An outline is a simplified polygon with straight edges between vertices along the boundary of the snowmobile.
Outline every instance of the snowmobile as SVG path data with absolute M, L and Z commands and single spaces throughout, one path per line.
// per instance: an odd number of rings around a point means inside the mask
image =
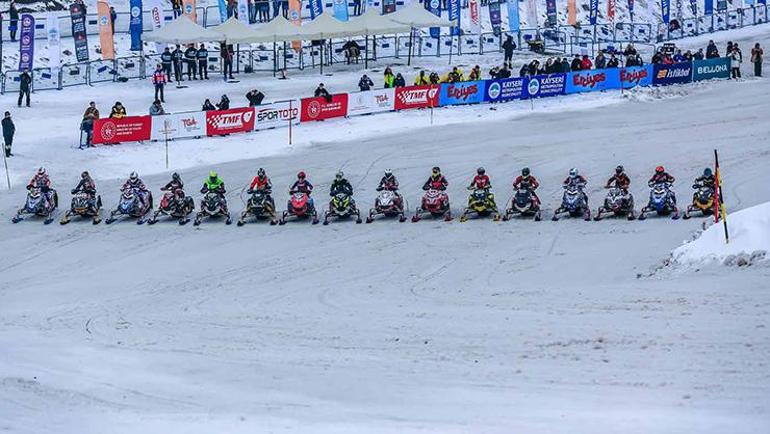
M 683 216 L 684 219 L 688 219 L 692 216 L 689 214 L 693 211 L 700 211 L 703 216 L 712 216 L 714 209 L 714 190 L 711 186 L 703 185 L 693 185 L 693 188 L 697 189 L 693 195 L 692 204 L 688 206 Z
M 679 213 L 673 199 L 673 194 L 668 183 L 657 183 L 651 189 L 649 202 L 647 206 L 643 207 L 640 212 L 639 220 L 645 220 L 647 212 L 655 212 L 660 216 L 672 214 L 672 219 L 679 219 Z
M 283 212 L 283 215 L 279 221 L 279 225 L 283 225 L 286 223 L 289 216 L 294 216 L 299 219 L 310 218 L 312 219 L 312 224 L 316 224 L 319 222 L 317 213 L 314 206 L 310 202 L 309 194 L 302 192 L 293 192 L 287 205 L 287 210 Z
M 417 208 L 413 217 L 412 218 L 412 222 L 417 222 L 422 219 L 422 214 L 427 213 L 434 217 L 439 217 L 443 216 L 445 221 L 451 221 L 452 219 L 450 205 L 448 196 L 446 192 L 434 189 L 428 189 L 424 195 L 421 202 L 421 206 Z
M 372 223 L 377 215 L 383 215 L 387 217 L 399 216 L 399 222 L 407 221 L 404 212 L 403 199 L 398 193 L 392 190 L 383 189 L 376 199 L 374 208 L 370 209 L 369 215 L 366 220 L 366 223 Z
M 278 220 L 276 216 L 274 201 L 270 194 L 264 191 L 256 190 L 251 195 L 246 205 L 246 209 L 241 214 L 240 218 L 237 223 L 238 226 L 242 226 L 245 224 L 245 220 L 249 215 L 253 216 L 258 220 L 268 218 L 270 219 L 270 224 L 274 225 L 278 223 Z
M 533 192 L 529 189 L 523 188 L 519 188 L 516 192 L 513 198 L 512 198 L 510 207 L 506 209 L 502 219 L 506 221 L 515 216 L 534 216 L 534 221 L 540 221 L 541 217 L 541 213 L 539 204 L 535 199 Z
M 229 225 L 233 222 L 230 213 L 226 211 L 226 200 L 222 195 L 214 191 L 210 191 L 206 193 L 201 201 L 200 210 L 196 215 L 193 225 L 195 226 L 199 226 L 204 216 L 212 218 L 217 217 L 225 217 L 225 224 Z
M 56 191 L 52 189 L 49 192 L 51 200 L 47 200 L 46 195 L 41 188 L 34 187 L 30 187 L 26 198 L 25 205 L 17 211 L 16 215 L 12 220 L 13 223 L 17 223 L 23 220 L 23 214 L 32 214 L 36 216 L 44 217 L 44 224 L 50 224 L 53 220 L 53 214 L 58 206 L 58 196 Z
M 59 223 L 63 225 L 68 224 L 72 215 L 88 218 L 92 218 L 93 225 L 95 225 L 101 222 L 100 212 L 102 205 L 100 196 L 97 195 L 93 196 L 83 192 L 79 192 L 72 197 L 71 205 L 70 209 L 65 212 Z
M 138 218 L 136 224 L 142 224 L 145 222 L 144 218 L 152 209 L 153 205 L 153 201 L 151 192 L 147 192 L 147 205 L 144 205 L 140 197 L 140 193 L 134 189 L 128 188 L 122 192 L 120 201 L 116 209 L 111 212 L 109 217 L 105 220 L 105 224 L 110 224 L 116 221 L 116 216 L 121 216 L 126 215 L 130 217 Z
M 166 191 L 160 201 L 159 207 L 148 221 L 149 226 L 155 224 L 159 216 L 163 215 L 178 219 L 179 225 L 183 225 L 189 222 L 190 218 L 188 217 L 194 210 L 194 201 L 192 197 L 187 197 L 181 189 L 177 189 L 173 191 Z
M 596 216 L 594 218 L 595 222 L 601 220 L 602 214 L 611 213 L 615 216 L 618 217 L 626 216 L 628 220 L 635 220 L 634 203 L 633 196 L 629 193 L 627 199 L 625 198 L 622 189 L 615 187 L 610 188 L 602 206 L 598 208 Z
M 468 205 L 461 216 L 459 221 L 466 222 L 470 214 L 476 214 L 483 217 L 483 216 L 492 215 L 494 221 L 500 221 L 500 215 L 494 199 L 494 194 L 489 191 L 489 189 L 474 189 L 470 195 L 468 201 Z
M 356 215 L 356 223 L 360 224 L 362 221 L 360 216 L 360 212 L 351 196 L 346 193 L 338 193 L 332 197 L 327 211 L 325 211 L 323 224 L 327 226 L 330 222 L 330 218 L 334 217 L 341 218 L 346 218 Z
M 567 213 L 572 217 L 578 217 L 582 216 L 586 221 L 590 219 L 590 209 L 584 194 L 577 186 L 564 186 L 565 191 L 563 195 L 562 204 L 554 213 L 552 220 L 557 222 L 559 214 Z

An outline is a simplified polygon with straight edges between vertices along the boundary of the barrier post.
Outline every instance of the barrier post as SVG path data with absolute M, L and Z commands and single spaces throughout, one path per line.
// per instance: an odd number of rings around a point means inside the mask
M 288 130 L 288 145 L 291 146 L 292 144 L 292 131 L 293 109 L 293 100 L 289 100 L 289 118 L 288 123 L 289 121 Z
M 3 150 L 3 159 L 5 168 L 7 184 L 8 190 L 11 190 L 11 186 L 8 167 L 6 154 L 4 148 Z

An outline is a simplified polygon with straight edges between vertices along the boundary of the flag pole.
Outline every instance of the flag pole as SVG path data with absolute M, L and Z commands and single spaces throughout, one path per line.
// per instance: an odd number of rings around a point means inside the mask
M 714 149 L 715 165 L 715 202 L 714 206 L 715 208 L 714 212 L 715 224 L 721 218 L 723 223 L 725 239 L 725 243 L 729 245 L 729 235 L 727 223 L 727 217 L 724 204 L 722 187 L 722 183 L 717 149 Z

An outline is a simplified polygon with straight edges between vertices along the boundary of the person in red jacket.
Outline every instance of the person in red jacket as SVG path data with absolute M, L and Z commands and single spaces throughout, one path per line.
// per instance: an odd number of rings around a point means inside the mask
M 431 175 L 428 179 L 423 186 L 423 190 L 436 190 L 445 191 L 449 183 L 441 173 L 440 168 L 437 166 L 433 167 Z
M 662 183 L 673 184 L 675 179 L 672 175 L 668 174 L 663 166 L 657 166 L 653 175 L 648 182 L 648 186 L 652 187 L 656 184 Z
M 162 70 L 162 65 L 158 64 L 153 74 L 152 81 L 154 85 L 155 91 L 155 100 L 159 100 L 163 103 L 165 103 L 164 96 L 164 87 L 167 81 L 166 75 L 163 69 Z
M 593 68 L 593 64 L 588 55 L 583 55 L 581 62 L 581 69 L 584 70 L 589 70 Z
M 261 192 L 265 194 L 271 194 L 272 186 L 270 179 L 266 176 L 266 172 L 263 168 L 259 168 L 256 177 L 254 177 L 249 186 L 247 193 L 252 194 L 255 192 Z
M 539 186 L 539 183 L 535 177 L 531 173 L 530 169 L 526 167 L 521 170 L 521 175 L 516 178 L 513 184 L 514 190 L 524 189 L 529 190 L 532 196 L 534 202 L 538 205 L 540 204 L 540 200 L 535 191 Z
M 490 189 L 491 185 L 490 178 L 485 174 L 485 170 L 482 166 L 477 169 L 477 175 L 473 179 L 468 189 L 471 190 L 481 190 Z
M 622 165 L 618 165 L 615 170 L 615 174 L 606 182 L 605 188 L 610 188 L 615 187 L 621 190 L 624 195 L 628 195 L 628 189 L 630 185 L 630 179 L 624 172 L 624 168 Z

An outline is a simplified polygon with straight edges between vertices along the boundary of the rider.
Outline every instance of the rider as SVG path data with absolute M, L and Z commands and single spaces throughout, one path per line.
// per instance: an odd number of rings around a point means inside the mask
M 254 192 L 258 192 L 263 193 L 269 195 L 272 189 L 272 185 L 270 179 L 266 176 L 266 172 L 263 168 L 259 168 L 257 172 L 257 176 L 253 178 L 251 182 L 247 191 L 248 194 L 253 194 Z
M 485 175 L 485 170 L 482 166 L 477 169 L 477 172 L 468 188 L 470 190 L 487 190 L 491 188 L 491 184 L 489 176 Z
M 694 180 L 693 189 L 697 190 L 703 187 L 707 187 L 713 189 L 715 185 L 716 181 L 711 168 L 705 168 L 702 175 L 698 177 Z
M 631 180 L 624 171 L 624 167 L 622 165 L 618 165 L 615 170 L 615 174 L 606 182 L 605 188 L 610 188 L 614 187 L 619 189 L 623 195 L 623 202 L 627 203 L 629 196 L 628 188 L 629 188 Z
M 653 175 L 648 182 L 648 186 L 651 187 L 663 183 L 671 185 L 674 183 L 675 179 L 672 175 L 668 174 L 663 166 L 657 166 Z M 673 205 L 676 207 L 676 198 L 675 194 L 673 190 L 669 190 L 670 197 Z
M 438 190 L 445 191 L 448 185 L 448 182 L 445 177 L 441 173 L 440 168 L 437 166 L 433 167 L 431 175 L 428 179 L 423 186 L 423 190 Z
M 524 189 L 529 191 L 531 194 L 534 202 L 538 205 L 540 204 L 540 200 L 535 191 L 539 186 L 539 183 L 536 178 L 532 175 L 530 170 L 528 167 L 524 167 L 521 172 L 521 175 L 516 178 L 513 184 L 514 190 Z
M 398 190 L 399 186 L 398 182 L 393 174 L 391 169 L 386 169 L 383 176 L 380 181 L 379 186 L 375 189 L 378 191 L 386 190 L 394 192 Z
M 51 182 L 49 178 L 46 170 L 44 167 L 40 167 L 35 174 L 28 184 L 26 189 L 31 189 L 38 188 L 43 195 L 48 206 L 53 201 L 55 201 L 54 191 L 51 187 Z
M 563 185 L 565 188 L 570 187 L 576 187 L 582 194 L 585 200 L 586 204 L 588 203 L 588 197 L 584 190 L 587 180 L 581 175 L 579 173 L 577 168 L 571 168 L 569 172 L 569 176 L 563 181 Z
M 133 190 L 137 193 L 144 208 L 148 207 L 147 198 L 149 193 L 145 185 L 136 172 L 131 172 L 131 173 L 128 179 L 121 188 L 121 191 Z
M 162 191 L 171 191 L 173 192 L 177 190 L 183 190 L 184 184 L 179 174 L 175 172 L 172 175 L 172 179 L 165 186 L 160 189 Z
M 221 204 L 224 213 L 228 213 L 227 204 L 225 198 L 226 191 L 224 182 L 218 175 L 216 171 L 211 171 L 208 176 L 205 180 L 202 188 L 201 189 L 202 194 L 212 193 L 216 193 L 221 200 Z
M 338 194 L 344 194 L 352 197 L 353 191 L 352 186 L 347 179 L 344 178 L 344 173 L 340 170 L 335 174 L 335 179 L 332 183 L 330 190 L 330 196 L 335 196 Z
M 76 195 L 74 194 L 83 193 L 88 197 L 89 201 L 94 200 L 96 193 L 96 188 L 94 180 L 92 179 L 87 171 L 83 171 L 81 174 L 81 178 L 79 182 L 75 188 L 71 190 L 71 194 Z
M 314 202 L 312 197 L 310 196 L 313 190 L 313 186 L 310 181 L 306 179 L 306 175 L 304 171 L 300 171 L 297 175 L 297 179 L 294 183 L 290 189 L 290 194 L 298 193 L 304 193 L 308 195 L 308 202 L 310 209 L 314 208 Z

